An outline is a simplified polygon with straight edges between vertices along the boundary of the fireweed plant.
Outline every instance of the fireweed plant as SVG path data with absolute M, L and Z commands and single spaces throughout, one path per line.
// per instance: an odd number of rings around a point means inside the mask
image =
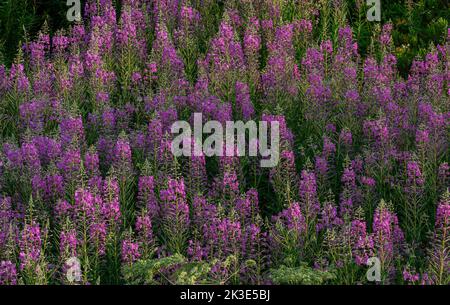
M 380 262 L 381 284 L 450 284 L 450 225 L 449 160 L 450 30 L 442 36 L 442 44 L 431 46 L 425 56 L 416 58 L 406 79 L 398 74 L 389 23 L 375 30 L 367 56 L 361 57 L 341 1 L 217 1 L 125 0 L 117 11 L 109 0 L 87 1 L 81 22 L 50 36 L 44 31 L 24 44 L 10 68 L 0 67 L 0 284 L 269 284 L 368 284 L 367 261 L 375 256 Z M 175 156 L 171 151 L 172 134 L 170 128 L 175 121 L 193 122 L 193 113 L 201 113 L 203 122 L 250 121 L 278 122 L 279 130 L 279 162 L 271 168 L 260 167 L 261 156 Z

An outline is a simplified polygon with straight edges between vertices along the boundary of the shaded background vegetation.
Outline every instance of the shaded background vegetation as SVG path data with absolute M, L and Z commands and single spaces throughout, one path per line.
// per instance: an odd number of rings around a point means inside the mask
M 58 29 L 68 26 L 68 22 L 66 18 L 67 7 L 66 0 L 0 0 L 0 51 L 2 55 L 2 59 L 8 66 L 12 62 L 19 47 L 28 37 L 33 38 L 41 28 L 47 27 L 51 34 Z
M 402 74 L 406 75 L 413 58 L 418 55 L 424 55 L 430 44 L 440 43 L 449 25 L 450 15 L 450 2 L 446 0 L 390 0 L 381 2 L 381 23 L 392 22 L 394 26 L 393 35 L 398 61 L 398 66 Z M 67 9 L 66 0 L 0 0 L 0 61 L 9 66 L 14 59 L 18 49 L 25 40 L 33 37 L 43 28 L 52 34 L 59 29 L 69 26 L 66 16 Z M 365 17 L 366 10 L 362 9 L 358 10 L 358 6 L 364 6 L 365 0 L 346 0 L 348 11 L 347 16 L 358 40 L 361 53 L 365 54 L 370 46 L 371 37 L 378 24 L 377 22 L 368 22 Z M 120 1 L 116 0 L 116 7 L 120 5 Z M 85 1 L 81 1 L 82 7 Z

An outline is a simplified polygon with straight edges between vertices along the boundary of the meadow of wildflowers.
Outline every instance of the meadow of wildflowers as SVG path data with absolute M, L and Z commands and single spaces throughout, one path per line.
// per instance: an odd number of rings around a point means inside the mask
M 373 284 L 367 277 L 368 259 L 377 258 L 381 284 L 450 284 L 450 178 L 449 155 L 450 99 L 450 29 L 443 36 L 443 44 L 431 46 L 427 54 L 414 60 L 407 78 L 399 77 L 392 48 L 392 26 L 389 22 L 374 31 L 369 54 L 361 57 L 341 1 L 325 1 L 213 0 L 123 0 L 117 10 L 110 0 L 86 1 L 82 21 L 51 36 L 43 30 L 36 38 L 25 42 L 11 67 L 0 66 L 0 285 L 30 284 Z M 280 126 L 280 160 L 274 168 L 261 168 L 259 157 L 175 157 L 171 151 L 171 123 L 180 120 L 192 121 L 193 114 L 200 112 L 206 120 L 223 122 L 233 120 L 278 121 Z

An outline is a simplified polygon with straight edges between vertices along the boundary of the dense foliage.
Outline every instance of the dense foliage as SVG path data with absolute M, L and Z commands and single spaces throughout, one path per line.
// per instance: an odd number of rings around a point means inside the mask
M 395 48 L 394 52 L 398 59 L 397 65 L 400 72 L 403 76 L 407 75 L 412 61 L 417 54 L 424 55 L 431 44 L 443 43 L 443 34 L 449 25 L 450 15 L 450 7 L 447 0 L 390 0 L 381 2 L 382 7 L 381 14 L 381 25 L 391 21 L 394 25 L 392 35 Z M 44 26 L 52 34 L 62 27 L 66 27 L 70 24 L 66 19 L 66 12 L 68 7 L 65 0 L 23 0 L 19 1 L 13 0 L 1 0 L 0 5 L 0 52 L 3 56 L 4 62 L 9 66 L 13 61 L 16 53 L 24 41 L 35 37 Z M 366 11 L 365 0 L 342 0 L 348 21 L 355 34 L 355 38 L 359 45 L 361 54 L 365 55 L 369 52 L 370 44 L 377 26 L 378 22 L 367 22 L 366 17 Z M 320 19 L 326 16 L 325 4 L 329 5 L 332 1 L 322 0 L 318 6 L 318 18 Z M 121 0 L 113 0 L 112 4 L 120 15 L 121 5 Z M 286 8 L 292 8 L 298 0 L 285 0 Z M 80 0 L 83 8 L 86 0 Z M 223 0 L 216 0 L 222 6 Z
M 87 1 L 82 22 L 50 35 L 46 28 L 33 39 L 26 40 L 10 67 L 0 65 L 0 284 L 70 284 L 76 263 L 80 261 L 81 283 L 186 284 L 348 284 L 367 283 L 368 258 L 378 257 L 383 284 L 450 284 L 450 216 L 449 161 L 450 29 L 445 29 L 435 41 L 422 56 L 413 60 L 409 73 L 403 78 L 397 67 L 399 57 L 392 34 L 401 30 L 390 22 L 381 27 L 369 24 L 372 39 L 362 52 L 358 41 L 367 42 L 362 34 L 350 26 L 346 1 L 277 1 L 245 0 L 216 1 L 126 0 L 118 8 L 109 0 Z M 191 121 L 194 112 L 202 112 L 204 120 L 234 120 L 279 121 L 281 134 L 280 161 L 275 168 L 260 168 L 260 157 L 174 157 L 170 149 L 172 123 L 177 120 Z

